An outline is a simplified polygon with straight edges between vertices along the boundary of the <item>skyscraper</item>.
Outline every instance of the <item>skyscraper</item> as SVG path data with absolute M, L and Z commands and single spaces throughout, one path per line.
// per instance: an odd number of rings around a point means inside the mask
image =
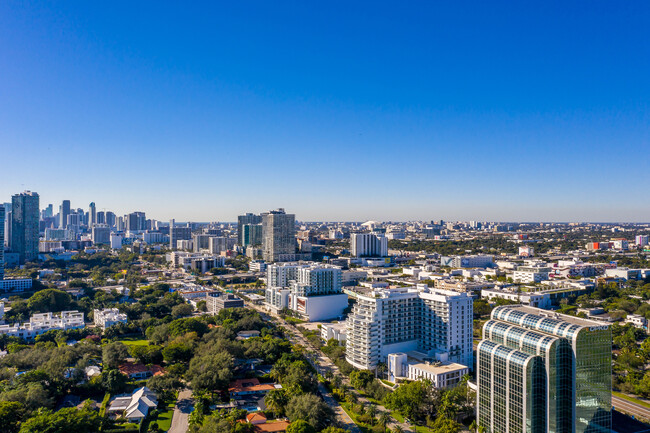
M 5 210 L 4 206 L 0 205 L 0 280 L 4 279 L 4 254 L 5 232 Z
M 477 417 L 479 425 L 494 433 L 508 432 L 603 433 L 611 431 L 611 368 L 612 344 L 611 329 L 602 323 L 520 305 L 496 307 L 489 321 L 483 326 L 483 338 L 477 348 Z
M 241 227 L 242 231 L 242 236 L 240 241 L 240 245 L 245 246 L 251 246 L 260 245 L 262 242 L 262 224 L 245 224 Z
M 238 223 L 237 227 L 238 233 L 237 241 L 239 245 L 246 246 L 243 231 L 243 226 L 249 224 L 261 224 L 262 220 L 262 216 L 251 213 L 245 213 L 247 214 L 238 216 Z
M 62 228 L 66 228 L 67 226 L 68 219 L 68 215 L 70 215 L 70 201 L 68 200 L 63 200 L 62 203 L 59 218 L 59 227 Z
M 12 196 L 12 250 L 18 253 L 20 263 L 33 260 L 38 257 L 39 236 L 39 195 L 34 192 L 27 191 Z
M 281 259 L 280 255 L 291 254 L 295 254 L 296 250 L 295 227 L 295 214 L 285 214 L 285 210 L 281 208 L 276 210 L 267 212 L 262 214 L 262 242 L 263 256 L 264 260 L 268 262 L 277 261 Z
M 91 202 L 89 206 L 88 219 L 88 227 L 92 228 L 93 225 L 97 223 L 96 216 L 96 206 L 94 202 Z

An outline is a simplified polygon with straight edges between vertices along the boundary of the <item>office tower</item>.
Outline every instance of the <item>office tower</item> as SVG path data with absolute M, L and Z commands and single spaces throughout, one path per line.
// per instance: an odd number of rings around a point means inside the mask
M 34 192 L 27 191 L 12 196 L 12 251 L 19 253 L 19 261 L 21 264 L 38 258 L 39 234 L 39 195 Z
M 105 214 L 106 224 L 110 227 L 115 227 L 116 225 L 116 216 L 113 212 L 109 211 L 108 210 Z
M 492 433 L 518 432 L 583 433 L 603 433 L 611 431 L 612 341 L 611 330 L 607 324 L 520 305 L 496 307 L 492 312 L 491 319 L 483 326 L 483 339 L 477 347 L 477 423 Z
M 346 349 L 346 360 L 358 369 L 373 369 L 380 363 L 385 363 L 389 354 L 413 351 L 421 351 L 433 360 L 458 363 L 471 368 L 473 364 L 473 301 L 471 296 L 465 293 L 424 287 L 412 288 L 376 289 L 369 293 L 356 295 L 357 302 L 348 318 Z
M 175 225 L 175 221 L 172 219 L 170 222 L 169 234 L 170 242 L 170 249 L 175 250 L 177 249 L 177 241 L 182 240 L 192 240 L 192 232 L 190 227 L 180 227 Z
M 244 224 L 241 228 L 242 232 L 242 236 L 239 241 L 241 246 L 252 246 L 261 245 L 262 241 L 262 224 Z
M 94 202 L 91 202 L 89 206 L 88 217 L 88 227 L 92 227 L 93 225 L 97 223 L 96 216 L 96 206 Z
M 282 255 L 290 255 L 295 254 L 296 250 L 295 227 L 295 215 L 291 214 L 286 214 L 282 208 L 276 210 L 267 212 L 262 214 L 262 241 L 263 257 L 266 262 L 278 261 Z
M 649 236 L 645 235 L 637 235 L 635 238 L 635 243 L 639 246 L 644 246 L 648 245 L 649 241 Z
M 388 241 L 385 236 L 372 233 L 354 233 L 350 235 L 351 254 L 355 257 L 386 257 L 388 254 Z
M 98 211 L 96 214 L 96 224 L 106 224 L 106 216 L 104 211 Z
M 142 231 L 146 230 L 146 217 L 144 212 L 133 212 L 125 216 L 125 220 L 126 230 L 130 232 Z
M 288 308 L 300 314 L 308 320 L 325 320 L 338 318 L 348 306 L 348 296 L 342 292 L 342 273 L 341 268 L 337 266 L 313 263 L 305 264 L 288 263 L 280 264 L 275 263 L 267 267 L 267 278 L 266 301 L 269 306 L 277 311 Z
M 124 217 L 121 216 L 117 218 L 116 225 L 116 230 L 119 232 L 123 232 L 125 228 Z
M 243 226 L 247 224 L 262 224 L 262 216 L 251 213 L 245 213 L 247 214 L 238 216 L 237 235 L 237 241 L 240 245 L 245 246 L 243 235 Z
M 4 280 L 4 255 L 5 233 L 5 210 L 4 206 L 0 205 L 0 280 Z
M 52 218 L 53 216 L 53 206 L 54 205 L 50 204 L 44 209 L 43 213 L 43 217 L 46 218 Z
M 110 244 L 110 228 L 105 224 L 100 224 L 98 223 L 93 226 L 92 231 L 92 238 L 93 244 Z
M 62 203 L 60 210 L 59 221 L 59 227 L 61 228 L 65 228 L 67 227 L 68 217 L 70 214 L 71 210 L 70 205 L 70 201 L 68 200 L 63 200 Z

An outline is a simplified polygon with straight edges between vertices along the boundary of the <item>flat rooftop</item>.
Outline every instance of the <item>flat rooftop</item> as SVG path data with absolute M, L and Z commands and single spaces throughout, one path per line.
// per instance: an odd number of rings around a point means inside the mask
M 409 364 L 415 368 L 435 374 L 440 374 L 449 373 L 462 370 L 468 369 L 468 367 L 464 365 L 456 363 L 418 363 L 416 364 Z

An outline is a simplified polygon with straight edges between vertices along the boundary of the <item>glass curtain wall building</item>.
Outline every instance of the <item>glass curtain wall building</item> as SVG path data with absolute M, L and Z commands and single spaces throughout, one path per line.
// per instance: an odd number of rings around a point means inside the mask
M 485 323 L 483 330 L 483 339 L 477 347 L 477 417 L 480 424 L 490 433 L 513 432 L 602 433 L 611 431 L 611 329 L 601 323 L 530 307 L 516 305 L 498 307 L 493 310 L 491 320 Z

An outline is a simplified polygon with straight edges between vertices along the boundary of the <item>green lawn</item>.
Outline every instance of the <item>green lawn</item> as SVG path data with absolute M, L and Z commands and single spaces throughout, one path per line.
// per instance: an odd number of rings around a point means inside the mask
M 640 400 L 622 393 L 614 391 L 612 391 L 612 395 L 642 406 L 647 407 L 645 408 L 650 408 L 650 403 L 648 403 L 642 400 Z
M 159 426 L 159 428 L 165 431 L 169 430 L 171 427 L 172 418 L 175 406 L 175 402 L 167 404 L 167 410 L 159 414 L 156 420 Z
M 117 340 L 120 342 L 126 345 L 127 346 L 145 346 L 149 345 L 149 341 L 145 339 L 139 339 L 132 337 L 128 337 L 123 339 Z

